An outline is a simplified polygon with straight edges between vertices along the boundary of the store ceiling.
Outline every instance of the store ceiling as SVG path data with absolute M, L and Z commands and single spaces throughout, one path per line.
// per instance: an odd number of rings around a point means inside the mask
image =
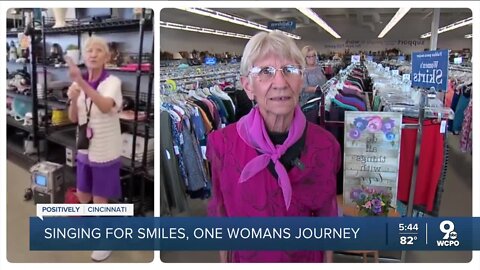
M 359 8 L 314 8 L 313 10 L 344 39 L 355 40 L 374 40 L 399 9 L 393 8 L 363 9 Z M 292 33 L 301 36 L 304 41 L 321 39 L 327 41 L 336 40 L 331 35 L 311 21 L 296 9 L 288 8 L 224 8 L 215 10 L 266 25 L 270 21 L 282 21 L 295 20 L 297 28 Z M 433 14 L 433 8 L 416 8 L 410 10 L 396 26 L 385 36 L 385 40 L 400 40 L 418 39 L 420 35 L 430 31 Z M 162 9 L 160 19 L 163 21 L 179 23 L 252 35 L 256 33 L 258 30 L 175 9 Z M 447 8 L 441 9 L 440 22 L 441 27 L 472 16 L 470 9 L 466 8 Z M 458 38 L 464 39 L 464 35 L 472 33 L 472 26 L 471 25 L 441 34 L 441 38 L 453 39 Z

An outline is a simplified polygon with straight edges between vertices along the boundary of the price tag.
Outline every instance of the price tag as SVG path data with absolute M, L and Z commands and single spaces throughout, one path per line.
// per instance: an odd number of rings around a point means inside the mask
M 207 147 L 205 146 L 201 146 L 201 150 L 203 159 L 206 160 L 207 160 L 206 153 Z
M 398 76 L 399 75 L 399 71 L 397 70 L 391 70 L 392 77 L 393 76 Z
M 174 147 L 174 151 L 176 155 L 180 155 L 179 147 L 175 145 Z
M 385 71 L 388 71 L 386 72 L 390 71 L 390 67 L 385 67 Z
M 402 75 L 403 79 L 404 80 L 410 80 L 410 74 L 404 74 Z
M 221 124 L 221 128 L 225 128 L 226 125 L 223 123 Z
M 440 129 L 440 133 L 442 133 L 442 134 L 446 132 L 446 120 L 442 120 L 441 123 Z
M 179 137 L 180 144 L 183 145 L 184 143 L 184 141 L 183 134 L 180 134 Z

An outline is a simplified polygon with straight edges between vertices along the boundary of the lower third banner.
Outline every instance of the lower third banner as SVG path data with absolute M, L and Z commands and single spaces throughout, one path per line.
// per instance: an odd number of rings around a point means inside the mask
M 328 218 L 306 218 L 302 217 L 274 218 L 183 218 L 109 217 L 48 217 L 42 218 L 30 217 L 30 250 L 37 250 L 347 250 L 480 250 L 480 218 L 352 218 L 348 217 Z

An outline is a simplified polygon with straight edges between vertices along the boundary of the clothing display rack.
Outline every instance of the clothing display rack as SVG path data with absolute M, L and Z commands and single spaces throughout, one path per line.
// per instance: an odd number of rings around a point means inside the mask
M 32 123 L 31 130 L 37 151 L 36 158 L 24 166 L 28 168 L 39 160 L 47 160 L 65 164 L 65 151 L 60 153 L 59 149 L 68 149 L 75 153 L 76 149 L 76 125 L 70 124 L 56 127 L 48 124 L 47 118 L 40 125 L 38 114 L 39 108 L 45 109 L 45 115 L 49 116 L 49 109 L 56 109 L 67 110 L 67 98 L 47 97 L 48 82 L 47 75 L 48 69 L 69 69 L 65 66 L 57 67 L 47 62 L 47 37 L 55 35 L 76 35 L 78 50 L 81 51 L 81 39 L 82 33 L 88 33 L 88 37 L 95 33 L 103 33 L 134 32 L 139 31 L 139 41 L 136 66 L 135 70 L 131 70 L 111 68 L 106 67 L 106 71 L 136 74 L 135 90 L 131 92 L 122 90 L 122 96 L 131 96 L 135 104 L 133 121 L 120 119 L 121 127 L 132 131 L 132 149 L 130 158 L 121 157 L 122 169 L 126 173 L 121 176 L 122 181 L 127 180 L 127 189 L 122 196 L 122 201 L 129 203 L 135 202 L 135 214 L 143 215 L 147 207 L 145 195 L 146 185 L 144 181 L 148 180 L 153 184 L 153 162 L 147 162 L 148 142 L 153 136 L 153 108 L 152 104 L 153 90 L 153 79 L 154 73 L 153 69 L 154 41 L 152 36 L 152 49 L 147 61 L 143 51 L 145 31 L 152 31 L 153 18 L 148 18 L 145 9 L 142 9 L 142 16 L 139 20 L 121 19 L 108 20 L 101 22 L 92 22 L 88 24 L 83 23 L 79 20 L 69 21 L 68 26 L 57 28 L 50 27 L 45 16 L 36 20 L 32 19 L 30 27 L 26 27 L 25 31 L 31 38 L 30 52 L 31 96 L 26 98 L 32 98 Z M 137 136 L 144 135 L 144 150 L 142 160 L 137 162 L 136 155 Z M 51 147 L 46 143 L 45 151 L 41 152 L 38 146 L 42 138 L 54 144 L 65 148 Z M 75 177 L 75 167 L 64 166 L 66 179 Z M 149 75 L 147 92 L 141 92 L 141 78 L 145 75 Z M 145 103 L 146 116 L 144 120 L 139 120 L 140 103 Z M 135 201 L 135 183 L 138 179 L 140 183 L 140 199 Z M 44 85 L 42 95 L 38 95 L 37 83 L 40 79 Z M 37 78 L 37 68 L 40 63 L 43 67 L 43 78 Z M 18 32 L 8 32 L 6 36 L 15 37 Z M 142 68 L 146 61 L 150 67 L 148 71 Z M 8 124 L 12 126 L 18 125 L 9 120 Z M 67 181 L 68 186 L 76 184 Z M 39 41 L 41 37 L 41 47 Z
M 226 81 L 233 82 L 234 86 L 238 80 L 239 81 L 239 64 L 226 64 L 228 65 L 210 67 L 206 66 L 200 67 L 196 66 L 180 69 L 178 67 L 172 68 L 161 68 L 160 72 L 161 74 L 161 93 L 166 94 L 172 91 L 176 91 L 177 87 L 182 90 L 194 90 L 199 88 L 201 83 L 213 84 L 216 82 Z
M 236 115 L 236 105 L 226 89 L 235 89 L 239 74 L 239 67 L 236 63 L 226 65 L 189 67 L 185 69 L 171 68 L 161 68 L 161 120 L 164 124 L 160 141 L 162 158 L 161 188 L 162 195 L 161 215 L 175 215 L 189 210 L 186 200 L 187 194 L 192 199 L 205 199 L 210 197 L 210 174 L 206 157 L 206 143 L 208 134 L 214 130 L 219 129 L 237 120 Z M 223 110 L 223 104 L 232 104 L 232 109 Z M 212 114 L 213 118 L 209 117 L 211 109 L 219 111 Z M 192 162 L 191 157 L 195 157 L 202 162 Z M 202 106 L 206 102 L 212 102 L 209 106 Z M 224 116 L 226 111 L 229 116 Z M 215 117 L 217 113 L 220 118 Z M 187 156 L 182 153 L 189 153 Z M 223 89 L 218 85 L 222 85 Z
M 418 119 L 417 123 L 411 124 L 402 123 L 402 129 L 416 129 L 417 133 L 415 151 L 415 158 L 408 199 L 406 216 L 412 218 L 414 207 L 419 211 L 427 212 L 422 206 L 414 206 L 414 201 L 418 171 L 423 129 L 423 125 L 425 118 L 429 116 L 432 117 L 445 117 L 449 119 L 453 119 L 453 112 L 451 109 L 439 108 L 434 109 L 427 107 L 427 90 L 423 89 L 419 89 L 420 93 L 420 102 L 417 111 L 413 112 Z M 320 97 L 320 110 L 319 108 L 320 125 L 323 127 L 330 125 L 337 126 L 343 126 L 345 121 L 332 121 L 326 120 L 325 115 L 326 106 L 325 101 L 333 81 L 338 81 L 340 74 L 330 80 L 324 85 L 318 89 L 321 94 Z M 435 205 L 434 210 L 429 214 L 437 216 L 438 214 L 440 203 L 447 172 L 448 155 L 447 132 L 444 132 L 444 145 L 443 166 L 435 198 Z M 406 113 L 405 108 L 401 106 L 391 106 L 388 111 Z M 391 260 L 405 262 L 406 255 L 405 251 L 402 251 L 400 260 L 389 258 L 381 258 L 383 259 L 391 261 Z M 413 111 L 407 111 L 411 114 Z M 426 115 L 428 111 L 430 114 Z

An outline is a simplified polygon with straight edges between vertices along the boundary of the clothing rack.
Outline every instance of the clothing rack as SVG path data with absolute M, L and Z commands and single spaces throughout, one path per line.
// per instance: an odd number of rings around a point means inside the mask
M 220 77 L 225 76 L 232 73 L 232 71 L 222 71 L 218 72 L 213 72 L 205 74 L 195 75 L 189 75 L 176 77 L 170 78 L 168 79 L 175 80 L 191 80 L 199 78 L 212 77 Z M 159 81 L 163 82 L 166 82 L 167 79 L 162 79 Z
M 426 115 L 426 105 L 428 98 L 427 90 L 423 89 L 421 93 L 418 115 L 418 122 L 413 124 L 402 124 L 402 129 L 417 129 L 417 133 L 415 151 L 415 158 L 408 199 L 406 217 L 412 217 L 413 213 L 415 192 L 418 173 L 419 162 L 421 147 L 423 127 L 423 123 Z M 331 86 L 333 78 L 324 85 L 318 89 L 321 94 L 320 99 L 320 106 L 319 110 L 320 124 L 323 128 L 328 125 L 339 126 L 343 126 L 345 121 L 329 121 L 325 119 L 325 104 L 326 94 L 329 90 Z M 434 211 L 438 213 L 438 207 L 440 203 L 440 199 L 443 192 L 443 184 L 446 178 L 446 165 L 448 161 L 448 155 L 447 132 L 444 132 L 444 155 L 443 164 L 444 164 L 437 189 L 435 199 L 435 207 Z M 396 261 L 405 262 L 406 258 L 406 251 L 402 250 L 400 260 L 393 259 Z M 398 111 L 394 106 L 391 111 Z M 339 75 L 334 78 L 337 80 Z M 385 258 L 388 260 L 393 260 L 389 258 Z
M 199 88 L 201 83 L 209 83 L 214 84 L 221 81 L 227 81 L 232 82 L 234 86 L 239 79 L 239 70 L 234 71 L 230 68 L 227 70 L 211 70 L 208 72 L 202 74 L 190 75 L 185 75 L 173 77 L 169 79 L 165 78 L 161 79 L 161 93 L 166 94 L 169 92 L 175 91 L 179 88 L 177 86 L 176 89 L 170 89 L 173 87 L 167 82 L 170 80 L 174 81 L 176 86 L 180 85 L 182 90 L 195 90 Z
M 161 82 L 163 82 L 167 79 L 174 79 L 172 80 L 187 78 L 196 78 L 206 76 L 210 76 L 215 74 L 218 75 L 229 73 L 233 73 L 238 72 L 240 68 L 239 64 L 225 64 L 227 65 L 209 66 L 205 65 L 199 66 L 193 66 L 184 68 L 180 68 L 180 66 L 172 67 L 165 67 L 161 68 L 160 72 L 161 76 Z
M 166 200 L 162 202 L 161 215 L 176 215 L 189 210 L 185 198 L 196 199 L 205 199 L 211 193 L 209 184 L 205 180 L 210 178 L 208 163 L 205 159 L 206 137 L 210 132 L 232 122 L 236 117 L 236 104 L 230 96 L 233 112 L 225 107 L 229 116 L 222 115 L 221 108 L 216 101 L 224 100 L 221 96 L 227 97 L 229 92 L 220 90 L 218 85 L 229 81 L 233 88 L 239 79 L 238 65 L 231 64 L 212 67 L 205 65 L 201 71 L 198 67 L 193 67 L 186 71 L 175 69 L 168 75 L 172 78 L 167 78 L 164 72 L 169 69 L 161 69 L 161 103 L 160 107 L 162 122 L 167 122 L 160 140 L 161 153 L 165 154 L 167 158 L 163 157 L 161 167 L 167 166 L 172 170 L 164 170 L 166 175 L 180 175 L 180 178 L 165 178 L 161 174 L 161 192 L 166 194 Z M 182 171 L 195 170 L 200 164 L 185 163 L 194 155 L 202 158 L 201 167 L 196 173 L 187 173 L 184 179 Z M 217 120 L 208 127 L 195 120 L 200 111 L 200 117 L 205 116 L 205 120 L 209 119 L 206 114 L 211 115 Z M 210 102 L 219 113 L 220 120 L 208 110 L 202 110 L 201 102 Z M 192 136 L 194 148 L 184 152 L 183 148 L 187 147 L 188 136 Z M 199 183 L 200 179 L 205 181 L 205 186 L 199 189 Z M 199 178 L 203 171 L 205 171 L 205 178 Z M 177 170 L 174 166 L 177 162 L 178 174 L 172 172 Z M 184 134 L 186 126 L 190 134 Z M 179 194 L 179 185 L 184 186 Z M 186 181 L 179 184 L 177 180 Z M 174 154 L 178 158 L 171 158 Z M 184 125 L 184 121 L 190 123 Z M 182 126 L 181 130 L 177 126 Z
M 449 69 L 449 71 L 460 71 L 465 72 L 472 73 L 472 69 L 471 67 L 457 66 L 450 66 Z

